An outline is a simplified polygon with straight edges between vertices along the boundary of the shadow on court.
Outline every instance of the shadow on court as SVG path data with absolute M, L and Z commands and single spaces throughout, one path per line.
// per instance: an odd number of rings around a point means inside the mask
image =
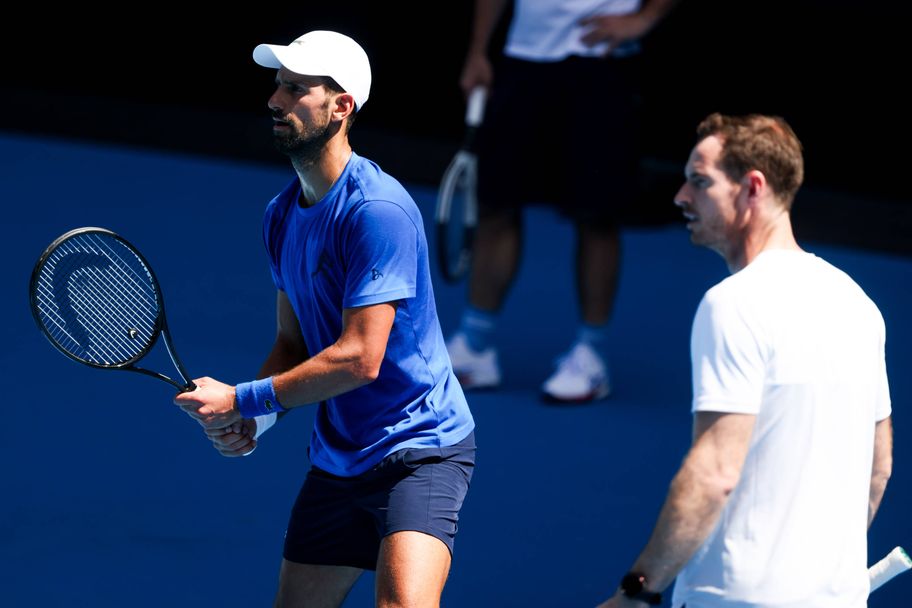
M 306 469 L 312 412 L 300 409 L 267 434 L 253 457 L 224 460 L 209 446 L 197 424 L 171 406 L 172 389 L 140 375 L 92 370 L 63 358 L 41 335 L 29 315 L 27 289 L 32 266 L 51 239 L 76 226 L 103 226 L 123 235 L 145 254 L 160 280 L 176 348 L 192 376 L 209 375 L 233 383 L 252 378 L 271 344 L 274 331 L 274 293 L 261 240 L 260 222 L 265 204 L 292 176 L 288 169 L 0 134 L 0 197 L 5 207 L 5 237 L 0 242 L 3 285 L 1 366 L 8 391 L 0 527 L 0 603 L 4 606 L 246 607 L 271 605 L 287 513 Z M 567 345 L 576 325 L 571 228 L 545 210 L 533 210 L 527 218 L 526 256 L 499 330 L 506 385 L 503 391 L 468 395 L 477 423 L 478 467 L 461 519 L 454 564 L 442 603 L 446 606 L 591 607 L 610 594 L 648 537 L 668 484 L 686 450 L 690 431 L 689 329 L 692 316 L 705 289 L 726 275 L 720 257 L 689 245 L 684 228 L 631 229 L 624 233 L 623 275 L 612 329 L 614 397 L 597 405 L 561 408 L 541 404 L 536 393 L 553 360 Z M 848 271 L 880 306 L 887 324 L 887 350 L 897 443 L 894 476 L 870 535 L 870 563 L 899 544 L 912 548 L 908 509 L 912 456 L 905 413 L 912 394 L 912 380 L 905 371 L 912 362 L 912 259 L 805 243 L 805 247 Z M 465 287 L 443 284 L 435 277 L 441 324 L 447 334 L 457 322 Z M 900 607 L 912 590 L 912 575 L 903 575 L 872 595 L 871 607 Z M 356 586 L 345 606 L 372 606 L 372 576 L 366 574 Z M 410 187 L 429 226 L 435 193 L 427 187 Z M 159 344 L 149 366 L 170 373 L 171 367 Z

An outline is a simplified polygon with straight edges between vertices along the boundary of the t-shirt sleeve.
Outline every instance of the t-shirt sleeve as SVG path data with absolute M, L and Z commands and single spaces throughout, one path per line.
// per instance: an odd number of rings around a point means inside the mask
M 410 215 L 397 204 L 385 201 L 372 201 L 364 204 L 354 213 L 345 243 L 346 275 L 343 308 L 364 306 L 415 297 L 419 246 L 419 231 Z
M 758 326 L 748 320 L 749 313 L 740 309 L 735 303 L 710 290 L 699 304 L 692 328 L 691 343 L 692 375 L 694 396 L 692 411 L 758 414 L 761 405 L 766 369 L 762 348 L 757 337 Z

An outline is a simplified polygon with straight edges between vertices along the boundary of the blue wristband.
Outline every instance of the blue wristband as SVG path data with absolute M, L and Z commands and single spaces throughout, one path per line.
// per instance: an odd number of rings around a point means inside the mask
M 272 376 L 264 379 L 238 384 L 235 389 L 236 393 L 235 397 L 237 407 L 242 417 L 246 419 L 268 414 L 285 411 L 277 399 Z

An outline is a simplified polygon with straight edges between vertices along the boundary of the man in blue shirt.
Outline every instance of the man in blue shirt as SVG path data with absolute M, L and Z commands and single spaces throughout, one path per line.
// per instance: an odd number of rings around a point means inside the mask
M 377 569 L 377 605 L 438 605 L 450 564 L 458 516 L 474 467 L 474 423 L 461 388 L 452 371 L 436 313 L 422 217 L 407 191 L 374 163 L 353 153 L 347 136 L 352 122 L 368 97 L 371 78 L 368 58 L 356 41 L 335 32 L 312 31 L 286 46 L 259 45 L 253 53 L 257 64 L 277 69 L 276 90 L 268 102 L 277 147 L 290 158 L 297 175 L 267 206 L 264 221 L 264 239 L 278 293 L 276 341 L 256 381 L 230 386 L 207 377 L 196 380 L 199 389 L 176 396 L 175 402 L 201 423 L 217 449 L 226 456 L 248 455 L 279 413 L 306 404 L 319 403 L 309 453 L 312 466 L 293 508 L 287 531 L 276 606 L 339 606 L 363 569 Z

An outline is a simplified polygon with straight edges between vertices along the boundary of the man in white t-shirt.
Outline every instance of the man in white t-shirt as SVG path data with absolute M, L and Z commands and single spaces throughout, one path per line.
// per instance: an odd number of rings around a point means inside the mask
M 692 340 L 694 443 L 673 481 L 652 537 L 605 607 L 643 606 L 660 601 L 659 594 L 677 577 L 672 602 L 673 608 L 860 608 L 867 605 L 867 530 L 881 501 L 892 467 L 891 409 L 884 356 L 885 327 L 877 307 L 848 275 L 799 247 L 791 231 L 790 206 L 804 176 L 801 145 L 791 128 L 780 118 L 757 115 L 734 117 L 712 114 L 697 127 L 698 139 L 685 168 L 686 181 L 674 199 L 687 220 L 692 242 L 720 253 L 733 274 L 705 293 L 693 321 Z

